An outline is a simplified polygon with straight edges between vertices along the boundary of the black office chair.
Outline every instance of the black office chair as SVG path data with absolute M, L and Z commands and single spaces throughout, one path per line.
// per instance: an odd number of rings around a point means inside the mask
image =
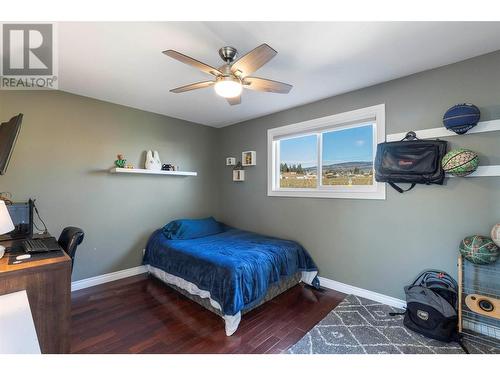
M 65 227 L 59 236 L 58 243 L 63 249 L 70 257 L 72 261 L 72 270 L 73 268 L 74 260 L 77 248 L 82 242 L 84 238 L 84 234 L 83 230 L 77 227 Z

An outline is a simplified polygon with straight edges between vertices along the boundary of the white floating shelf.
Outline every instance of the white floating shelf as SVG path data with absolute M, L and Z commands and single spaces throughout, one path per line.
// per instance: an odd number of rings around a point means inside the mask
M 500 165 L 493 165 L 489 166 L 479 166 L 476 171 L 464 177 L 470 178 L 468 177 L 485 177 L 500 176 Z M 457 176 L 446 174 L 446 177 L 457 177 Z
M 245 171 L 243 170 L 233 170 L 233 181 L 238 182 L 245 181 Z
M 439 138 L 453 136 L 460 136 L 454 132 L 446 129 L 443 125 L 442 127 L 414 131 L 418 139 L 426 139 Z M 476 126 L 461 136 L 466 136 L 466 135 L 497 131 L 500 131 L 500 119 L 495 120 L 485 121 L 479 122 Z M 500 165 L 491 165 L 489 166 L 479 166 L 475 172 L 465 177 L 485 177 L 500 176 Z M 385 139 L 389 142 L 402 140 L 406 136 L 407 132 L 402 133 L 396 133 L 387 135 Z M 446 177 L 457 177 L 455 176 L 446 174 Z
M 148 174 L 159 175 L 182 176 L 197 176 L 197 172 L 183 171 L 172 171 L 156 170 L 140 169 L 132 168 L 134 169 L 128 168 L 111 168 L 110 173 L 136 174 Z
M 242 158 L 241 160 L 242 166 L 255 166 L 256 164 L 256 151 L 246 151 L 242 152 Z
M 452 131 L 448 130 L 444 126 L 440 126 L 442 127 L 420 130 L 415 131 L 417 137 L 421 139 L 437 138 L 442 137 L 457 136 L 460 134 L 457 134 Z M 478 123 L 475 127 L 471 129 L 466 133 L 464 135 L 474 134 L 488 132 L 496 131 L 500 131 L 500 120 L 493 120 L 489 121 L 483 121 Z M 400 141 L 406 136 L 407 132 L 402 133 L 398 133 L 390 134 L 386 136 L 387 141 Z

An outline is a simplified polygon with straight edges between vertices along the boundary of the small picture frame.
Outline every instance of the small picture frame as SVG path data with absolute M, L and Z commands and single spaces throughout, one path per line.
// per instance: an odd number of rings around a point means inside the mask
M 232 166 L 236 165 L 236 158 L 234 157 L 227 157 L 226 160 L 226 166 Z
M 245 166 L 255 166 L 256 164 L 256 152 L 254 151 L 246 151 L 242 152 L 242 165 Z

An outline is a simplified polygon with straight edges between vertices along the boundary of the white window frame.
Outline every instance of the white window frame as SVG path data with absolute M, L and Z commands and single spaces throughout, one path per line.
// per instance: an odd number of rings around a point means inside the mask
M 386 199 L 386 188 L 385 183 L 375 182 L 370 186 L 327 186 L 321 185 L 322 173 L 321 169 L 322 147 L 322 132 L 338 130 L 371 124 L 373 124 L 373 157 L 375 153 L 377 144 L 385 141 L 385 103 L 373 106 L 355 110 L 271 129 L 268 130 L 267 144 L 268 170 L 268 196 L 295 197 L 336 198 L 359 199 Z M 281 188 L 279 184 L 280 169 L 279 146 L 279 140 L 293 138 L 310 134 L 318 134 L 318 165 L 317 169 L 318 183 L 318 188 Z

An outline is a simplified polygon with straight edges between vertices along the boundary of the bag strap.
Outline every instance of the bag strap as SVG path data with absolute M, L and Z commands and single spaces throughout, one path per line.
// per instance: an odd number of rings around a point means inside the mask
M 427 270 L 423 276 L 421 283 L 429 284 L 439 282 L 448 286 L 441 286 L 441 288 L 450 290 L 457 293 L 458 289 L 458 285 L 454 278 L 447 273 L 443 271 L 437 270 Z
M 435 269 L 427 269 L 419 273 L 412 283 L 409 285 L 417 285 L 417 282 L 419 282 L 418 285 L 420 285 L 422 281 L 421 279 L 424 279 L 428 273 L 443 273 L 445 272 Z
M 389 314 L 390 316 L 394 316 L 405 315 L 406 311 L 402 312 L 399 312 L 401 313 L 395 312 L 390 312 Z
M 392 182 L 388 182 L 390 186 L 400 193 L 403 193 L 412 190 L 416 185 L 416 183 L 412 183 L 410 187 L 409 188 L 405 190 L 400 187 L 394 183 Z
M 397 185 L 393 182 L 388 182 L 390 186 L 400 193 L 403 193 L 412 190 L 416 185 L 416 183 L 412 183 L 410 187 L 408 189 L 404 189 Z M 401 141 L 413 141 L 418 140 L 418 139 L 415 132 L 413 131 L 409 131 Z
M 441 274 L 444 276 L 440 279 L 437 275 L 435 281 L 440 280 L 447 281 L 452 284 L 456 292 L 458 289 L 458 285 L 456 281 L 449 274 L 444 271 L 436 269 L 427 269 L 418 274 L 418 275 L 415 279 L 410 285 L 417 285 L 417 281 L 419 286 L 422 282 L 426 282 L 429 277 L 433 277 L 432 273 L 433 274 Z

